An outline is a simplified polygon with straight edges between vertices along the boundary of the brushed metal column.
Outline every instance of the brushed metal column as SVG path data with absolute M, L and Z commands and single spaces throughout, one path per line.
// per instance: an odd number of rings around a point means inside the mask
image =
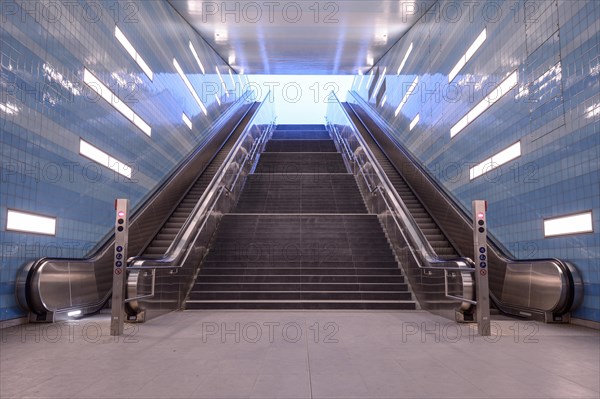
M 124 322 L 125 316 L 124 306 L 126 282 L 127 258 L 128 232 L 128 209 L 129 201 L 126 199 L 117 199 L 115 202 L 115 238 L 113 270 L 112 307 L 110 332 L 112 336 L 122 335 L 124 330 Z
M 472 202 L 473 216 L 474 252 L 473 259 L 476 265 L 476 271 L 475 275 L 476 283 L 476 299 L 477 303 L 476 310 L 476 315 L 478 327 L 478 331 L 480 335 L 487 336 L 491 335 L 490 314 L 489 283 L 488 278 L 488 260 L 487 237 L 487 229 L 486 220 L 487 202 L 482 200 L 476 200 Z

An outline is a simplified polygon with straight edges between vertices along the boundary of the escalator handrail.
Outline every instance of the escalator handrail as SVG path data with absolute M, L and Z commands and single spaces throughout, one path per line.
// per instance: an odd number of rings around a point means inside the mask
M 195 149 L 191 152 L 166 176 L 162 180 L 155 188 L 144 196 L 136 207 L 130 211 L 130 223 L 134 223 L 136 219 L 151 203 L 156 194 L 162 191 L 168 185 L 171 180 L 187 167 L 188 163 L 200 152 L 208 145 L 213 137 L 213 134 L 208 134 Z M 240 109 L 242 105 L 247 104 L 247 100 L 251 97 L 252 93 L 247 91 L 235 102 L 213 122 L 206 128 L 215 133 L 219 131 L 226 122 Z M 101 252 L 104 247 L 114 239 L 114 232 L 112 227 L 102 240 L 100 240 L 101 244 L 95 246 L 97 249 L 94 254 L 80 259 L 89 259 L 93 258 L 95 253 Z M 249 108 L 240 119 L 244 119 L 243 118 L 250 108 Z
M 207 209 L 212 209 L 222 192 L 226 187 L 223 181 L 235 158 L 242 145 L 252 130 L 254 121 L 260 113 L 263 106 L 265 104 L 270 93 L 267 93 L 267 97 L 261 102 L 225 159 L 179 231 L 164 255 L 160 258 L 156 259 L 146 259 L 142 256 L 133 257 L 128 259 L 128 269 L 143 269 L 174 268 L 179 267 L 183 264 L 182 260 L 189 251 L 190 244 L 194 241 L 193 237 L 197 236 L 205 224 L 205 220 L 208 214 Z M 249 152 L 245 157 L 243 162 L 239 165 L 235 180 L 242 173 L 244 164 L 248 159 Z M 261 136 L 268 134 L 270 128 L 264 131 Z M 253 143 L 253 146 L 260 142 L 260 138 Z
M 492 235 L 488 234 L 487 238 L 489 250 L 493 251 L 498 258 L 507 264 L 549 263 L 555 266 L 565 278 L 567 286 L 567 296 L 558 302 L 554 311 L 561 314 L 570 310 L 573 306 L 577 306 L 582 300 L 582 288 L 581 277 L 574 265 L 561 259 L 555 258 L 541 258 L 522 260 L 517 259 L 510 255 L 504 246 Z M 412 154 L 390 133 L 391 127 L 381 116 L 371 110 L 370 106 L 354 91 L 348 91 L 351 95 L 385 135 L 395 144 L 395 150 L 399 151 L 412 162 L 412 164 L 445 199 L 447 203 L 467 225 L 471 225 L 472 221 L 468 213 L 439 182 L 435 180 L 417 158 Z M 505 311 L 506 307 L 494 293 L 490 290 L 490 296 L 495 305 L 501 310 Z M 359 115 L 355 113 L 373 139 L 377 142 L 374 136 Z M 523 310 L 533 310 L 523 306 Z M 354 106 L 349 102 L 350 107 L 354 110 Z M 510 305 L 511 309 L 516 306 Z

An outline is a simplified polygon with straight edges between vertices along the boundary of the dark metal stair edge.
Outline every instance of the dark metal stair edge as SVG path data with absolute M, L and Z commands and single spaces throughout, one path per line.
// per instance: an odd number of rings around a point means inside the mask
M 184 311 L 187 307 L 187 303 L 194 288 L 198 280 L 203 265 L 211 250 L 214 246 L 215 241 L 218 236 L 219 231 L 223 220 L 227 215 L 226 213 L 220 217 L 213 233 L 208 244 L 207 245 L 207 249 L 204 253 L 202 259 L 198 262 L 198 266 L 196 268 L 190 284 L 182 302 L 182 308 Z M 256 228 L 257 219 L 255 219 L 254 228 Z M 232 208 L 233 210 L 236 204 L 232 204 Z

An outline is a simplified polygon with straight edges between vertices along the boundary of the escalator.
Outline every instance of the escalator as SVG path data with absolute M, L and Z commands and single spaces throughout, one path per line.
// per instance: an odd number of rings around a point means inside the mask
M 158 259 L 164 256 L 168 249 L 175 239 L 193 210 L 198 203 L 221 166 L 229 154 L 243 130 L 238 128 L 229 137 L 204 171 L 194 183 L 169 217 L 158 233 L 140 255 L 141 258 L 148 259 Z
M 150 258 L 160 258 L 179 233 L 184 224 L 241 134 L 257 112 L 260 103 L 249 103 L 242 97 L 214 123 L 208 136 L 171 174 L 133 213 L 130 219 L 128 251 L 130 255 L 140 254 Z M 53 321 L 56 315 L 75 310 L 82 315 L 98 311 L 106 304 L 111 294 L 114 245 L 114 235 L 110 234 L 91 257 L 83 259 L 43 258 L 29 263 L 22 268 L 17 280 L 17 297 L 21 306 L 30 312 L 30 321 Z
M 450 259 L 459 256 L 473 258 L 473 237 L 471 217 L 459 206 L 402 145 L 393 139 L 384 120 L 371 110 L 369 105 L 356 95 L 351 95 L 348 102 L 341 105 L 354 127 L 358 131 L 404 203 L 418 226 L 440 258 Z M 510 258 L 493 237 L 488 237 L 488 252 L 490 295 L 492 303 L 501 311 L 507 314 L 552 322 L 568 322 L 570 311 L 578 306 L 583 296 L 581 277 L 574 265 L 559 259 L 548 259 L 518 260 Z M 420 286 L 426 278 L 421 270 L 406 273 L 411 277 L 419 276 L 420 284 L 413 284 L 413 288 Z M 427 301 L 422 301 L 422 305 L 427 308 Z

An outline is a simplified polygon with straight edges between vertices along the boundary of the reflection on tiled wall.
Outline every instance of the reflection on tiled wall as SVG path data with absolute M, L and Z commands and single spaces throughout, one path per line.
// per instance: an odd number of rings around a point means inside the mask
M 467 210 L 473 199 L 487 199 L 489 203 L 489 223 L 491 232 L 517 258 L 555 257 L 573 261 L 584 278 L 585 301 L 573 316 L 600 322 L 600 3 L 596 1 L 572 0 L 557 1 L 541 0 L 537 1 L 438 2 L 373 68 L 381 74 L 387 72 L 379 93 L 368 92 L 375 89 L 376 78 L 368 86 L 369 74 L 356 77 L 353 88 L 382 115 L 398 138 Z M 544 238 L 544 219 L 592 210 L 593 233 Z M 479 164 L 491 158 L 497 167 L 484 168 L 484 174 L 476 177 Z M 407 58 L 398 76 L 398 69 Z
M 0 227 L 1 262 L 0 267 L 0 321 L 24 315 L 15 302 L 15 278 L 17 271 L 26 261 L 44 256 L 82 257 L 110 231 L 114 199 L 120 197 L 131 198 L 133 208 L 205 137 L 211 124 L 235 101 L 242 88 L 230 84 L 226 93 L 215 71 L 216 66 L 227 77 L 229 67 L 165 1 L 99 1 L 49 2 L 8 0 L 1 3 L 0 44 L 0 154 L 1 160 Z M 7 230 L 8 209 L 56 218 L 56 235 L 25 233 Z M 198 98 L 193 94 L 175 68 L 174 57 L 183 70 Z M 207 71 L 203 75 L 199 62 Z M 193 46 L 198 58 L 191 51 Z

